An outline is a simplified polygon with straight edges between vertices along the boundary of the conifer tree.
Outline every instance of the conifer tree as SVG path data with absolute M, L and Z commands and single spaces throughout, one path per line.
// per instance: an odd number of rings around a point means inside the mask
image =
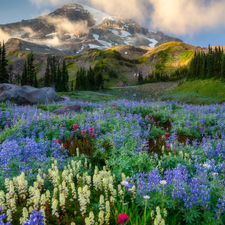
M 138 82 L 139 86 L 141 84 L 143 84 L 143 77 L 141 72 L 139 70 L 138 78 Z
M 0 83 L 8 83 L 9 81 L 9 76 L 7 72 L 7 68 L 8 62 L 6 58 L 5 45 L 3 40 L 3 44 L 1 52 L 1 59 L 0 57 L 1 63 L 0 79 Z
M 206 78 L 207 73 L 206 66 L 206 59 L 204 55 L 203 57 L 203 63 L 200 70 L 200 76 L 199 74 L 200 79 L 202 79 Z
M 38 87 L 37 76 L 37 72 L 35 71 L 34 75 L 34 79 L 33 86 L 37 88 Z
M 56 74 L 57 70 L 56 65 L 56 60 L 54 55 L 53 58 L 51 62 L 51 69 L 50 74 L 51 72 L 53 86 L 57 85 L 56 84 Z
M 62 75 L 62 81 L 63 91 L 68 91 L 68 82 L 69 80 L 68 71 L 66 67 L 65 59 L 63 60 Z
M 45 71 L 44 82 L 44 86 L 46 87 L 50 87 L 51 86 L 51 82 L 50 77 L 51 79 L 50 74 L 50 60 L 48 55 L 47 61 L 46 72 Z
M 90 65 L 88 72 L 87 70 L 87 86 L 88 90 L 94 90 L 94 72 L 91 67 Z
M 57 74 L 56 81 L 56 90 L 57 92 L 61 92 L 62 90 L 62 82 L 61 71 L 59 67 L 59 61 L 58 64 Z
M 27 65 L 26 61 L 25 61 L 23 70 L 21 80 L 21 86 L 27 85 Z
M 104 88 L 103 83 L 104 81 L 101 69 L 100 71 L 96 73 L 95 78 L 95 87 L 97 90 L 102 89 Z
M 221 73 L 221 77 L 224 82 L 225 80 L 225 55 L 222 56 L 222 60 Z
M 214 76 L 213 65 L 213 56 L 210 54 L 208 54 L 207 57 L 207 78 L 210 78 Z

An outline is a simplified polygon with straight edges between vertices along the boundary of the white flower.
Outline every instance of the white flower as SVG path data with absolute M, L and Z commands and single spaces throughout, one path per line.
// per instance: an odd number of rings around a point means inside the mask
M 125 186 L 129 183 L 127 181 L 123 181 L 122 180 L 121 185 Z
M 161 180 L 163 181 L 160 181 L 161 186 L 162 185 L 166 185 L 167 184 L 166 180 Z
M 125 206 L 129 203 L 123 203 L 123 206 Z
M 146 195 L 142 197 L 147 200 L 151 198 L 147 195 Z
M 211 167 L 209 164 L 205 163 L 204 162 L 203 166 L 208 169 Z

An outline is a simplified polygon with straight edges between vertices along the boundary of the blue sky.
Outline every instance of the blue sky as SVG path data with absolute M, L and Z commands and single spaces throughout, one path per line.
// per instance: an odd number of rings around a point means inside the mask
M 159 30 L 170 36 L 180 38 L 186 43 L 193 45 L 207 47 L 209 43 L 211 46 L 218 45 L 225 46 L 225 0 L 121 0 L 51 0 L 1 0 L 0 6 L 0 24 L 3 24 L 21 21 L 23 19 L 30 19 L 35 18 L 43 14 L 49 13 L 59 8 L 65 4 L 75 2 L 84 4 L 112 15 L 120 14 L 122 16 L 133 19 L 134 21 L 139 23 L 144 27 L 150 30 L 158 31 Z

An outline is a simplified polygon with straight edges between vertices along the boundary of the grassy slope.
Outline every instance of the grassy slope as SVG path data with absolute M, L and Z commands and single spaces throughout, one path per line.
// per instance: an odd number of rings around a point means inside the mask
M 173 99 L 176 101 L 180 102 L 184 102 L 194 104 L 213 104 L 220 103 L 225 101 L 225 82 L 221 82 L 220 80 L 216 80 L 213 78 L 209 79 L 201 80 L 188 81 L 178 86 L 171 92 L 167 92 L 163 94 L 162 98 L 167 99 Z

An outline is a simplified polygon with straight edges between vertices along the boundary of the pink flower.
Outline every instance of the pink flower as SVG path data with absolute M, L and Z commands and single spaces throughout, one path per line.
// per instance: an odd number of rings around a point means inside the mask
M 60 141 L 61 140 L 57 139 L 56 138 L 55 143 L 60 143 Z
M 78 126 L 79 125 L 75 124 L 73 125 L 73 129 L 75 129 L 76 130 Z
M 118 222 L 122 224 L 124 224 L 129 218 L 128 214 L 127 216 L 126 213 L 123 214 L 120 214 L 118 217 Z
M 67 144 L 65 143 L 63 144 L 64 148 Z
M 117 109 L 116 107 L 115 109 Z
M 176 152 L 176 150 L 173 151 Z
M 90 127 L 90 130 L 93 130 L 93 127 Z
M 93 137 L 95 137 L 95 134 L 90 135 Z
M 104 104 L 107 105 L 107 103 Z
M 115 104 L 111 105 L 114 107 L 115 107 Z
M 9 125 L 9 123 L 6 123 L 6 125 Z
M 126 101 L 125 102 L 126 104 Z
M 167 133 L 164 134 L 166 138 L 167 137 L 170 135 Z
M 176 107 L 179 108 L 179 106 Z
M 161 139 L 158 140 L 161 141 Z
M 165 146 L 168 148 L 170 148 L 170 145 Z
M 86 133 L 85 129 L 84 131 L 83 129 L 82 134 L 85 135 Z

